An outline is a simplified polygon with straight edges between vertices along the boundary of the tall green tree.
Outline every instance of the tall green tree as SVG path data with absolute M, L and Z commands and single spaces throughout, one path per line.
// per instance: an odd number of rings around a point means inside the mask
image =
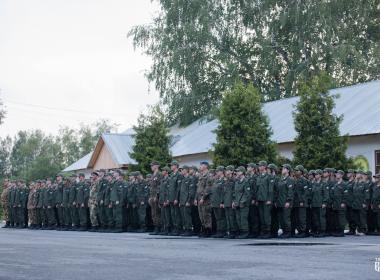
M 338 116 L 334 114 L 335 100 L 336 96 L 332 96 L 328 91 L 333 85 L 331 77 L 326 73 L 322 72 L 299 85 L 299 92 L 300 98 L 295 110 L 294 115 L 295 128 L 297 135 L 295 140 L 294 161 L 297 164 L 302 164 L 309 169 L 313 169 L 327 167 L 333 167 L 345 170 L 353 165 L 352 161 L 346 157 L 347 144 L 348 138 L 340 135 L 339 126 L 344 116 Z
M 380 78 L 380 6 L 378 0 L 362 0 L 329 1 L 311 0 L 298 1 L 280 0 L 176 0 L 155 0 L 159 7 L 159 11 L 150 24 L 136 26 L 129 33 L 135 45 L 154 60 L 152 66 L 145 74 L 159 92 L 164 104 L 168 105 L 170 121 L 186 124 L 208 113 L 212 107 L 218 105 L 222 97 L 221 93 L 232 87 L 236 79 L 242 80 L 246 83 L 251 82 L 258 87 L 262 95 L 262 100 L 272 100 L 297 95 L 297 83 L 323 70 L 333 76 L 339 86 L 343 86 Z
M 227 164 L 241 165 L 262 160 L 275 161 L 276 157 L 276 151 L 274 143 L 270 140 L 272 133 L 268 119 L 262 109 L 259 90 L 251 84 L 245 85 L 241 82 L 237 82 L 232 90 L 226 92 L 223 98 L 220 109 L 219 118 L 220 123 L 216 131 L 217 140 L 214 146 L 213 159 L 215 164 L 229 165 Z
M 1 99 L 0 100 L 0 125 L 2 124 L 5 116 L 5 112 L 4 105 Z
M 10 157 L 12 146 L 12 141 L 11 137 L 8 136 L 4 138 L 0 138 L 0 181 L 1 183 L 2 179 L 10 175 L 11 170 L 9 169 L 11 168 L 10 161 Z
M 169 149 L 171 139 L 170 137 L 166 119 L 162 111 L 159 106 L 153 106 L 146 115 L 141 114 L 138 119 L 138 124 L 132 128 L 136 131 L 135 137 L 135 143 L 131 157 L 137 161 L 137 165 L 133 169 L 139 170 L 146 174 L 150 172 L 150 163 L 154 160 L 159 162 L 162 166 L 168 164 L 171 159 L 171 155 Z

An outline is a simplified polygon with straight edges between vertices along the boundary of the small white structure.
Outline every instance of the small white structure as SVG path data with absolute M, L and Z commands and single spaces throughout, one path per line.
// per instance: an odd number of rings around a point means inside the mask
M 330 94 L 337 96 L 334 112 L 338 116 L 343 115 L 343 120 L 340 126 L 341 135 L 349 135 L 347 156 L 352 157 L 361 164 L 364 169 L 374 172 L 380 172 L 380 80 L 369 82 L 331 90 Z M 206 160 L 212 162 L 209 152 L 216 141 L 214 130 L 219 126 L 218 119 L 210 120 L 196 121 L 186 127 L 173 126 L 170 130 L 172 142 L 170 149 L 173 157 L 179 161 L 181 165 L 199 165 L 200 161 Z M 273 131 L 272 140 L 278 144 L 278 153 L 287 158 L 292 159 L 296 134 L 294 127 L 293 113 L 299 98 L 295 97 L 266 103 L 262 107 L 268 117 Z M 128 130 L 128 134 L 112 134 L 113 141 L 108 141 L 108 147 L 115 150 L 113 154 L 124 155 L 119 157 L 123 159 L 119 162 L 125 166 L 134 162 L 129 156 L 133 146 L 133 130 Z M 86 166 L 90 169 L 99 167 L 93 162 L 97 157 L 96 147 L 91 159 L 91 163 Z M 73 169 L 77 163 L 65 169 Z M 125 145 L 119 144 L 126 141 Z M 117 148 L 111 148 L 117 144 Z M 114 168 L 111 164 L 109 168 Z

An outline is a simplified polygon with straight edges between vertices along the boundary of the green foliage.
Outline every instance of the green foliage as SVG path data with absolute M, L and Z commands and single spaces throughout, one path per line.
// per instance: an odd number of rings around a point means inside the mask
M 5 116 L 5 112 L 6 114 L 2 100 L 0 100 L 0 125 L 2 124 Z
M 222 164 L 223 165 L 233 164 L 236 166 L 262 160 L 274 161 L 276 158 L 276 152 L 274 143 L 270 139 L 272 133 L 267 116 L 263 114 L 259 90 L 251 84 L 246 86 L 241 82 L 237 82 L 233 89 L 225 93 L 221 105 L 219 115 L 219 120 L 220 124 L 216 130 L 217 142 L 214 146 L 215 147 L 213 160 L 216 165 Z
M 339 86 L 343 86 L 380 78 L 380 6 L 378 0 L 358 0 L 332 1 L 308 0 L 303 1 L 273 0 L 254 0 L 250 1 L 234 0 L 198 0 L 186 1 L 157 0 L 161 9 L 150 25 L 135 26 L 128 34 L 133 40 L 135 47 L 141 48 L 154 62 L 146 74 L 149 81 L 153 82 L 169 112 L 170 121 L 186 124 L 208 113 L 213 107 L 218 105 L 222 97 L 222 92 L 231 88 L 237 78 L 246 83 L 251 82 L 257 86 L 261 93 L 262 101 L 272 100 L 297 95 L 297 83 L 316 74 L 320 71 L 325 71 L 333 77 Z
M 171 157 L 169 149 L 170 141 L 169 133 L 167 123 L 163 113 L 158 106 L 155 106 L 150 109 L 149 113 L 145 115 L 141 114 L 139 117 L 137 126 L 133 127 L 136 133 L 135 138 L 135 143 L 131 157 L 136 160 L 138 164 L 136 166 L 132 166 L 131 170 L 138 170 L 146 174 L 151 172 L 150 163 L 154 160 L 159 162 L 162 166 L 167 164 L 171 161 Z
M 327 167 L 332 167 L 345 170 L 353 165 L 353 161 L 345 156 L 348 140 L 347 136 L 340 137 L 339 126 L 342 120 L 342 116 L 337 116 L 332 112 L 335 105 L 334 99 L 337 97 L 329 94 L 328 91 L 332 86 L 332 78 L 327 74 L 323 72 L 318 75 L 304 82 L 300 83 L 299 88 L 300 99 L 297 105 L 294 113 L 295 129 L 297 133 L 295 141 L 294 162 L 303 165 L 308 169 L 313 169 Z

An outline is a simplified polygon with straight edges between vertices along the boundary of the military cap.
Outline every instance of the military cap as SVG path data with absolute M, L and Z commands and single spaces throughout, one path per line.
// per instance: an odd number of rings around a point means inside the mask
M 170 172 L 171 169 L 167 166 L 166 166 L 162 168 L 162 171 L 165 171 Z
M 347 173 L 355 173 L 355 170 L 351 169 L 349 169 L 348 168 Z
M 266 161 L 261 161 L 257 164 L 260 166 L 267 166 L 268 165 Z
M 272 170 L 277 170 L 277 166 L 275 164 L 271 163 L 267 166 L 267 167 Z
M 315 169 L 315 174 L 318 174 L 320 175 L 324 172 L 320 169 L 317 169 L 316 171 Z
M 202 161 L 201 160 L 200 165 L 205 165 L 209 166 L 209 163 L 206 161 Z
M 146 178 L 151 178 L 152 176 L 152 174 L 148 174 L 147 173 Z
M 78 177 L 85 177 L 85 174 L 84 173 L 80 173 L 79 172 Z
M 123 171 L 121 170 L 115 170 L 114 173 L 116 173 L 121 176 L 123 175 Z
M 296 171 L 298 171 L 305 172 L 305 168 L 301 165 L 297 165 L 294 169 Z
M 172 163 L 171 161 L 170 165 L 174 165 L 179 166 L 179 164 L 177 160 L 172 160 Z
M 330 168 L 330 172 L 335 173 L 336 173 L 337 170 L 334 168 Z
M 161 165 L 156 161 L 152 161 L 150 164 L 150 166 L 159 165 Z
M 334 173 L 338 173 L 342 175 L 343 175 L 346 173 L 342 170 L 338 170 Z
M 376 173 L 378 174 L 373 175 L 374 178 L 380 178 L 380 173 Z
M 365 172 L 363 170 L 359 169 L 355 172 L 358 174 L 365 174 Z
M 199 169 L 195 166 L 191 166 L 188 168 L 196 171 Z
M 327 173 L 331 172 L 331 169 L 329 168 L 324 168 L 323 171 L 323 173 Z
M 58 177 L 62 177 L 63 178 L 64 177 L 62 173 L 59 173 L 55 176 Z
M 211 173 L 215 173 L 215 169 L 210 169 L 209 172 Z
M 106 176 L 113 176 L 113 173 L 112 172 L 108 172 L 107 171 Z
M 372 172 L 371 171 L 367 171 L 366 170 L 365 175 L 370 176 L 372 176 Z
M 241 172 L 245 173 L 246 171 L 245 167 L 243 166 L 239 166 L 236 170 L 236 172 Z
M 134 176 L 138 176 L 142 175 L 140 171 L 136 171 L 135 173 L 136 175 Z
M 224 171 L 225 169 L 225 167 L 223 166 L 218 166 L 216 169 L 216 171 L 220 172 L 218 171 Z
M 91 173 L 92 175 L 99 176 L 98 172 L 95 171 Z
M 251 168 L 255 168 L 258 166 L 254 163 L 250 163 L 246 166 Z
M 187 165 L 185 165 L 180 168 L 188 170 L 190 167 Z
M 283 164 L 282 167 L 285 168 L 290 171 L 292 170 L 292 168 L 290 164 Z
M 226 168 L 226 170 L 230 171 L 234 171 L 234 166 L 232 165 L 228 165 Z

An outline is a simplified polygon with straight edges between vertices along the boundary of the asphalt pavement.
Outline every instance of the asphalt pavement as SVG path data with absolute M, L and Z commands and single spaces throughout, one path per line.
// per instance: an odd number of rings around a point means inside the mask
M 0 229 L 0 279 L 28 279 L 51 280 L 55 279 L 88 280 L 93 279 L 111 280 L 115 279 L 132 280 L 149 279 L 162 280 L 178 279 L 182 280 L 227 279 L 322 279 L 380 279 L 380 273 L 375 270 L 376 258 L 380 258 L 380 236 L 348 236 L 341 238 L 332 237 L 278 240 L 279 239 L 261 240 L 256 239 L 238 240 L 210 239 L 152 236 L 147 234 L 127 233 L 99 233 L 50 231 L 19 229 Z

